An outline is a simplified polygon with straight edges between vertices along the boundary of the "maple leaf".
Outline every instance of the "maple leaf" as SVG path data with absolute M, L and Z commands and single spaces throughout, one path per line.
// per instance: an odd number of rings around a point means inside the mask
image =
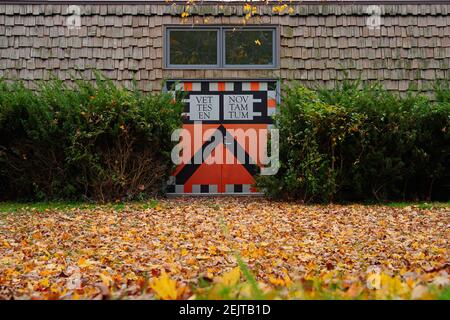
M 170 279 L 168 275 L 163 271 L 160 277 L 157 278 L 153 280 L 151 285 L 150 286 L 155 292 L 158 298 L 165 300 L 171 299 L 173 300 L 177 299 L 177 284 L 175 280 Z
M 78 260 L 77 265 L 81 268 L 86 268 L 94 264 L 94 262 L 83 257 L 82 257 Z

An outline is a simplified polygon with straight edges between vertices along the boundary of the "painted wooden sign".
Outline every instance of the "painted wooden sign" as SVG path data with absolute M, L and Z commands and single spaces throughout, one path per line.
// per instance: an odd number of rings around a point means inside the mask
M 220 109 L 219 100 L 219 95 L 191 95 L 187 101 L 189 108 L 189 119 L 192 121 L 203 121 L 207 120 L 210 121 L 212 120 L 216 121 L 220 120 L 219 107 Z
M 250 194 L 258 192 L 254 186 L 255 181 L 254 176 L 258 171 L 261 164 L 261 151 L 267 144 L 267 130 L 271 125 L 277 102 L 277 81 L 215 81 L 183 82 L 167 81 L 167 88 L 176 98 L 181 99 L 185 104 L 182 139 L 182 150 L 179 164 L 168 183 L 168 193 L 177 194 L 195 194 L 246 193 Z
M 260 103 L 261 99 L 254 100 L 253 94 L 242 94 L 238 95 L 223 95 L 224 103 L 224 120 L 241 120 L 243 121 L 248 120 L 252 121 L 254 116 L 261 116 L 261 112 L 254 112 L 253 109 L 254 103 Z

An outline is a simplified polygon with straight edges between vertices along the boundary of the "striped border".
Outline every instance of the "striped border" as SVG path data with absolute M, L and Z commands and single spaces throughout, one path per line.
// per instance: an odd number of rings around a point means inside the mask
M 176 83 L 175 88 L 176 91 L 187 91 L 192 92 L 201 91 L 201 83 L 199 82 L 178 82 L 180 83 Z
M 210 83 L 209 84 L 209 90 L 212 92 L 232 91 L 234 91 L 234 82 L 212 82 Z
M 184 192 L 184 185 L 169 185 L 167 188 L 167 193 L 176 195 L 189 194 L 218 194 L 218 185 L 214 184 L 192 184 L 192 192 L 188 193 Z M 242 194 L 257 193 L 256 188 L 250 184 L 226 184 L 225 192 L 222 194 Z
M 256 190 L 252 185 L 248 184 L 226 184 L 225 194 L 226 193 L 255 193 L 256 191 Z
M 268 89 L 268 83 L 266 82 L 242 82 L 242 90 L 245 91 L 267 91 Z
M 169 185 L 167 188 L 167 193 L 169 194 L 217 194 L 218 192 L 218 185 L 216 184 L 193 184 L 192 187 L 192 192 L 188 193 L 184 192 L 184 185 Z
M 275 114 L 277 105 L 277 96 L 276 91 L 272 90 L 268 90 L 267 92 L 268 102 L 267 101 L 268 113 L 267 111 L 268 116 L 272 116 Z

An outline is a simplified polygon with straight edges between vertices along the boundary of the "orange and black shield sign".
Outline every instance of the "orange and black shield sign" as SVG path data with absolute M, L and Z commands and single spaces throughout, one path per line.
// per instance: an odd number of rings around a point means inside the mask
M 183 118 L 183 126 L 178 147 L 180 151 L 178 165 L 169 182 L 168 193 L 179 194 L 256 193 L 254 176 L 258 173 L 262 160 L 266 156 L 267 146 L 267 132 L 272 123 L 272 116 L 276 109 L 278 93 L 276 81 L 203 81 L 183 82 L 167 81 L 167 89 L 174 94 L 175 98 L 180 99 L 185 103 Z

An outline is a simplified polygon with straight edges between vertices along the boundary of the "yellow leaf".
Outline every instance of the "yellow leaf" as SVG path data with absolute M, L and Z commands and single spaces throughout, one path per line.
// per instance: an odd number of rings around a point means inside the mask
M 255 44 L 260 46 L 261 45 L 261 41 L 258 39 L 256 39 L 255 42 Z
M 285 285 L 285 281 L 282 279 L 271 276 L 269 276 L 269 282 L 275 286 L 283 286 Z
M 50 270 L 43 270 L 38 273 L 42 276 L 47 276 L 52 274 L 52 271 Z
M 103 273 L 99 274 L 99 276 L 105 286 L 110 286 L 111 283 L 113 283 L 113 279 L 108 275 L 102 274 Z
M 217 250 L 216 246 L 212 245 L 208 248 L 209 253 L 212 255 L 213 255 L 217 254 Z
M 177 298 L 177 294 L 176 281 L 170 279 L 168 275 L 164 272 L 163 271 L 161 275 L 158 279 L 157 277 L 150 286 L 155 292 L 158 297 L 159 298 L 165 300 L 171 299 L 173 300 Z
M 188 254 L 188 250 L 186 248 L 182 248 L 181 253 L 182 256 L 186 256 Z
M 127 280 L 137 280 L 138 278 L 134 272 L 128 272 L 130 273 L 126 274 L 125 279 L 125 280 L 129 281 Z
M 49 279 L 47 278 L 45 278 L 39 281 L 39 286 L 43 288 L 48 288 L 50 286 Z
M 233 286 L 237 284 L 239 282 L 240 278 L 240 269 L 239 267 L 235 267 L 235 268 L 228 272 L 222 275 L 222 276 L 218 282 L 226 286 Z
M 93 262 L 82 257 L 82 258 L 79 259 L 77 263 L 80 268 L 85 268 L 90 266 L 94 263 Z

